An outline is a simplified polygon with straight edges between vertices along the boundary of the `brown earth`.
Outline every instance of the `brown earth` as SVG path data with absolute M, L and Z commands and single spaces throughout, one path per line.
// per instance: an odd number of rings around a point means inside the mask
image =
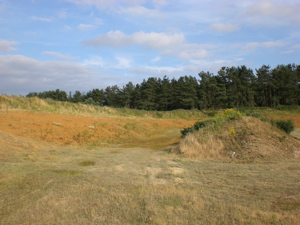
M 153 119 L 133 117 L 85 116 L 61 114 L 42 112 L 18 111 L 0 111 L 0 131 L 16 136 L 28 138 L 32 140 L 52 142 L 62 145 L 80 145 L 87 144 L 93 146 L 110 146 L 114 145 L 131 147 L 141 145 L 144 147 L 157 148 L 162 148 L 179 142 L 180 138 L 180 129 L 191 126 L 196 120 L 176 119 Z M 157 143 L 158 140 L 162 143 Z

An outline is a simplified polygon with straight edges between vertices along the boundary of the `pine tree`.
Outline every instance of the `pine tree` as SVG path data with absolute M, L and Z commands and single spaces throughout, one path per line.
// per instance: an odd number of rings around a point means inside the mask
M 258 106 L 262 106 L 271 107 L 275 105 L 274 97 L 275 93 L 275 89 L 272 74 L 270 68 L 270 66 L 263 65 L 262 67 L 256 70 L 256 80 L 255 84 L 256 96 L 255 95 L 256 102 Z
M 165 111 L 169 110 L 170 108 L 170 101 L 171 87 L 170 80 L 165 76 L 164 75 L 163 79 L 158 78 L 158 91 L 157 98 L 158 110 Z

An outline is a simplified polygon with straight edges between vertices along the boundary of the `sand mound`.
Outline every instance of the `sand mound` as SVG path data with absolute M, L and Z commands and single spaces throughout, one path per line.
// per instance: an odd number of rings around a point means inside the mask
M 216 159 L 226 159 L 233 158 L 243 160 L 273 159 L 280 158 L 289 158 L 298 157 L 300 149 L 300 142 L 286 133 L 274 127 L 268 123 L 252 117 L 244 117 L 235 121 L 231 121 L 219 127 L 212 127 L 203 129 L 198 132 L 189 135 L 180 143 L 179 152 L 189 157 L 203 159 L 201 158 Z

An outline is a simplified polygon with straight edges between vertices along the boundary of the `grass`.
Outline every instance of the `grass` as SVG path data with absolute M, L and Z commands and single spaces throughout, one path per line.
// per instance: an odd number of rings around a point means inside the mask
M 196 119 L 203 118 L 207 117 L 207 115 L 198 110 L 176 110 L 165 112 L 140 110 L 124 108 L 117 108 L 105 107 L 90 105 L 79 103 L 75 103 L 55 101 L 51 99 L 40 99 L 36 97 L 29 98 L 21 96 L 0 96 L 0 110 L 4 111 L 13 110 L 24 110 L 38 112 L 44 111 L 63 114 L 76 115 L 103 116 L 110 116 L 133 117 L 151 118 L 170 119 L 175 119 L 179 118 L 186 119 Z
M 89 160 L 86 160 L 79 162 L 78 165 L 83 166 L 93 166 L 97 163 L 95 161 Z
M 108 149 L 65 149 L 61 148 L 50 151 L 46 148 L 38 151 L 38 159 L 34 162 L 29 162 L 20 158 L 1 163 L 0 194 L 0 224 L 149 224 L 297 224 L 300 218 L 299 191 L 298 175 L 300 171 L 299 159 L 249 164 L 224 162 L 220 161 L 196 161 L 180 158 L 162 151 L 156 151 L 144 149 L 121 149 L 112 151 Z M 93 160 L 81 160 L 84 158 L 93 158 Z M 92 166 L 82 166 L 87 164 Z
M 179 155 L 171 154 L 165 147 L 178 145 L 179 129 L 171 129 L 171 122 L 162 118 L 186 118 L 208 119 L 207 115 L 217 115 L 215 111 L 202 113 L 195 111 L 152 112 L 124 109 L 114 109 L 106 107 L 97 107 L 78 104 L 55 102 L 51 100 L 29 99 L 22 97 L 11 97 L 3 96 L 0 101 L 0 106 L 4 120 L 0 122 L 1 129 L 0 134 L 0 225 L 29 224 L 134 224 L 279 224 L 297 224 L 300 220 L 300 188 L 299 184 L 300 158 L 290 157 L 289 150 L 297 152 L 300 148 L 289 145 L 293 142 L 287 134 L 278 132 L 276 128 L 268 127 L 260 121 L 253 118 L 232 119 L 232 114 L 227 111 L 229 122 L 222 124 L 222 119 L 217 120 L 222 126 L 210 127 L 208 131 L 197 136 L 188 135 L 190 142 L 186 139 L 180 145 L 184 144 L 197 154 L 197 148 L 203 148 L 206 156 L 199 160 L 197 155 L 189 158 Z M 252 154 L 247 156 L 260 157 L 264 153 L 269 153 L 260 160 L 252 160 L 246 157 L 242 160 L 230 159 L 229 155 L 220 154 L 223 146 L 229 154 L 234 150 L 249 150 L 249 146 L 254 146 Z M 110 142 L 110 139 L 100 139 L 108 132 L 114 137 L 126 139 L 122 147 L 107 148 L 96 144 L 88 146 L 98 140 Z M 68 138 L 62 131 L 72 134 L 69 138 L 77 139 L 81 142 L 89 141 L 83 145 L 71 145 L 66 142 L 55 142 L 61 138 Z M 24 122 L 24 117 L 13 117 L 13 110 L 29 110 L 27 116 L 32 119 Z M 280 157 L 271 157 L 277 147 L 284 150 Z M 36 135 L 44 120 L 51 118 L 46 124 L 47 129 L 41 129 Z M 54 114 L 37 113 L 37 111 L 49 111 L 62 116 L 49 117 Z M 286 116 L 297 116 L 292 112 L 279 111 Z M 280 112 L 267 109 L 273 116 Z M 129 139 L 127 135 L 136 135 L 137 139 Z M 112 139 L 109 146 L 118 144 Z M 12 135 L 8 132 L 21 132 Z M 66 115 L 77 115 L 78 120 L 73 116 Z M 27 129 L 22 130 L 20 124 Z M 115 117 L 108 121 L 109 116 Z M 273 133 L 269 135 L 270 128 Z
M 195 124 L 192 128 L 184 129 L 184 132 L 189 131 L 185 136 L 178 147 L 173 149 L 173 152 L 181 154 L 187 157 L 201 159 L 221 159 L 228 160 L 231 156 L 236 159 L 250 161 L 263 159 L 264 160 L 274 158 L 290 158 L 295 156 L 293 149 L 300 148 L 300 143 L 286 133 L 273 126 L 269 123 L 265 122 L 253 117 L 246 117 L 237 111 L 232 110 L 226 110 L 221 114 L 219 114 L 213 118 L 214 123 L 210 123 L 206 126 L 202 126 L 198 129 L 194 128 L 198 123 Z

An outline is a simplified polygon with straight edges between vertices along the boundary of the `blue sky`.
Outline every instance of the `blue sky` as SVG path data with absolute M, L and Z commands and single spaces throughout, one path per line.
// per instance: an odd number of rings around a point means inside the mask
M 189 75 L 197 77 L 200 71 L 209 71 L 215 74 L 223 66 L 237 66 L 244 65 L 253 69 L 258 68 L 265 64 L 274 67 L 280 64 L 294 63 L 299 64 L 300 56 L 300 0 L 224 0 L 220 1 L 198 0 L 46 0 L 0 0 L 0 94 L 8 94 L 25 95 L 29 93 L 60 89 L 68 92 L 78 90 L 84 92 L 97 88 L 104 88 L 111 85 L 117 85 L 121 87 L 130 81 L 136 84 L 151 76 L 160 77 L 166 75 L 171 78 Z

